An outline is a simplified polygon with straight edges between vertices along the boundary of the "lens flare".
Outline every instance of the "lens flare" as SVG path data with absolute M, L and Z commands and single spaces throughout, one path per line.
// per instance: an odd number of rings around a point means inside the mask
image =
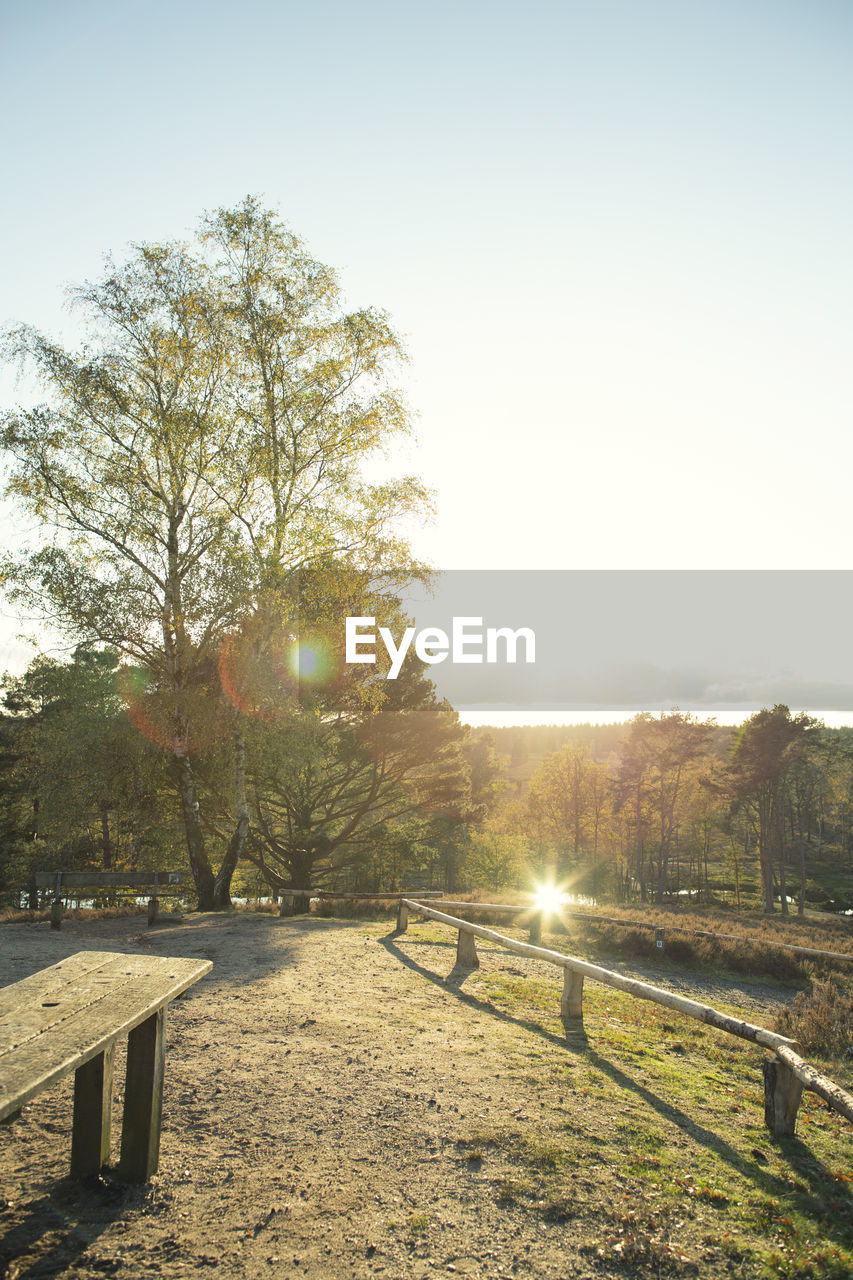
M 222 642 L 218 657 L 218 669 L 222 690 L 233 706 L 247 716 L 266 722 L 272 722 L 274 717 L 270 709 L 263 705 L 259 689 L 251 689 L 253 678 L 257 679 L 257 673 L 252 671 L 250 664 L 240 658 L 235 638 L 231 635 Z
M 328 643 L 321 637 L 312 637 L 293 643 L 287 655 L 287 668 L 292 677 L 301 681 L 319 684 L 325 684 L 333 676 L 335 667 L 333 656 Z
M 534 893 L 534 904 L 537 910 L 541 910 L 547 914 L 555 914 L 559 912 L 566 900 L 565 896 L 559 888 L 552 884 L 542 884 L 537 887 Z
M 140 669 L 122 668 L 116 673 L 117 688 L 125 703 L 126 714 L 137 732 L 161 750 L 170 751 L 174 750 L 175 744 L 174 738 L 163 726 L 159 726 L 150 716 L 143 701 L 148 693 L 148 678 Z

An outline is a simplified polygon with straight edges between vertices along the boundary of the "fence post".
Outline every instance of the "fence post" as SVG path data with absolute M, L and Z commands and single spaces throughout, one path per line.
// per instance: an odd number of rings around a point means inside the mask
M 407 931 L 409 911 L 408 907 L 401 898 L 398 903 L 396 930 L 397 933 L 403 933 Z
M 803 1089 L 803 1084 L 788 1067 L 771 1054 L 766 1054 L 763 1063 L 765 1118 L 765 1124 L 773 1137 L 794 1137 L 796 1116 Z
M 476 950 L 474 934 L 459 928 L 458 936 L 456 964 L 460 967 L 472 969 L 479 967 L 479 962 Z
M 529 930 L 529 943 L 532 945 L 541 945 L 542 935 L 543 911 L 538 911 L 531 916 Z
M 565 1028 L 583 1017 L 582 1001 L 583 995 L 584 975 L 565 967 L 564 972 L 563 989 L 561 1001 L 561 1018 Z

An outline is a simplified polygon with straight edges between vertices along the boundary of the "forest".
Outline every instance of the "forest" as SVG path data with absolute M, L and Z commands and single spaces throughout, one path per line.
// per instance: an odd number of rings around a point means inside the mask
M 233 717 L 238 704 L 242 724 L 240 778 L 248 809 L 246 836 L 231 886 L 236 898 L 273 898 L 288 887 L 346 892 L 393 892 L 410 886 L 509 898 L 546 881 L 570 896 L 591 902 L 712 903 L 790 913 L 850 908 L 852 878 L 853 730 L 828 730 L 817 720 L 779 706 L 757 712 L 735 730 L 680 712 L 638 715 L 623 725 L 468 730 L 448 703 L 438 703 L 422 667 L 407 663 L 398 681 L 381 681 L 337 662 L 329 640 L 324 651 L 335 676 L 317 681 L 289 674 L 286 659 L 242 665 L 227 647 L 198 697 L 195 720 L 206 727 L 193 758 L 205 839 L 227 850 L 235 811 Z M 3 907 L 43 906 L 33 878 L 37 870 L 190 869 L 175 766 L 161 720 L 162 700 L 146 672 L 121 665 L 115 651 L 79 646 L 69 661 L 39 656 L 22 676 L 6 678 L 0 727 L 0 878 Z

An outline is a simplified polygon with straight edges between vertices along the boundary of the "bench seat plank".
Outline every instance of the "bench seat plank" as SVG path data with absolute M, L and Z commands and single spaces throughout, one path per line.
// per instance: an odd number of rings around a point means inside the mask
M 66 984 L 75 982 L 115 956 L 114 952 L 86 951 L 77 953 L 49 967 L 0 989 L 0 1022 L 17 1009 L 31 1007 L 34 1001 L 44 998 L 41 993 L 59 990 Z
M 123 986 L 133 981 L 134 977 L 150 972 L 144 957 L 128 956 L 127 963 L 117 968 L 115 953 L 89 953 L 100 956 L 96 963 L 66 967 L 64 962 L 0 991 L 0 1064 L 4 1055 L 33 1038 L 51 1030 L 69 1017 L 112 996 Z
M 0 991 L 0 1034 L 9 1047 L 0 1053 L 0 1121 L 16 1112 L 50 1084 L 89 1061 L 154 1014 L 211 970 L 211 961 L 102 953 L 80 953 L 68 960 Z M 32 1015 L 34 995 L 42 996 L 35 1018 L 29 1017 L 20 1000 L 24 994 Z M 95 956 L 98 963 L 88 967 Z

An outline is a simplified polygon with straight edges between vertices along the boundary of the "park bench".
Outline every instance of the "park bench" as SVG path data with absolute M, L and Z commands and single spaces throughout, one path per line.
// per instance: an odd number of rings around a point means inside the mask
M 148 904 L 148 927 L 156 924 L 159 917 L 158 888 L 167 885 L 181 884 L 181 872 L 169 871 L 82 871 L 78 872 L 53 871 L 35 873 L 36 888 L 55 887 L 55 894 L 51 909 L 51 928 L 61 929 L 62 913 L 61 893 L 63 889 L 78 888 L 104 888 L 108 887 L 137 889 L 154 888 Z
M 211 970 L 211 961 L 82 951 L 27 978 L 0 989 L 0 1121 L 15 1120 L 25 1104 L 54 1082 L 75 1071 L 71 1156 L 71 1177 L 94 1177 L 109 1160 L 114 1047 L 120 1036 L 128 1035 L 126 1083 L 118 1176 L 128 1182 L 146 1182 L 158 1167 L 165 1054 L 165 1006 Z

